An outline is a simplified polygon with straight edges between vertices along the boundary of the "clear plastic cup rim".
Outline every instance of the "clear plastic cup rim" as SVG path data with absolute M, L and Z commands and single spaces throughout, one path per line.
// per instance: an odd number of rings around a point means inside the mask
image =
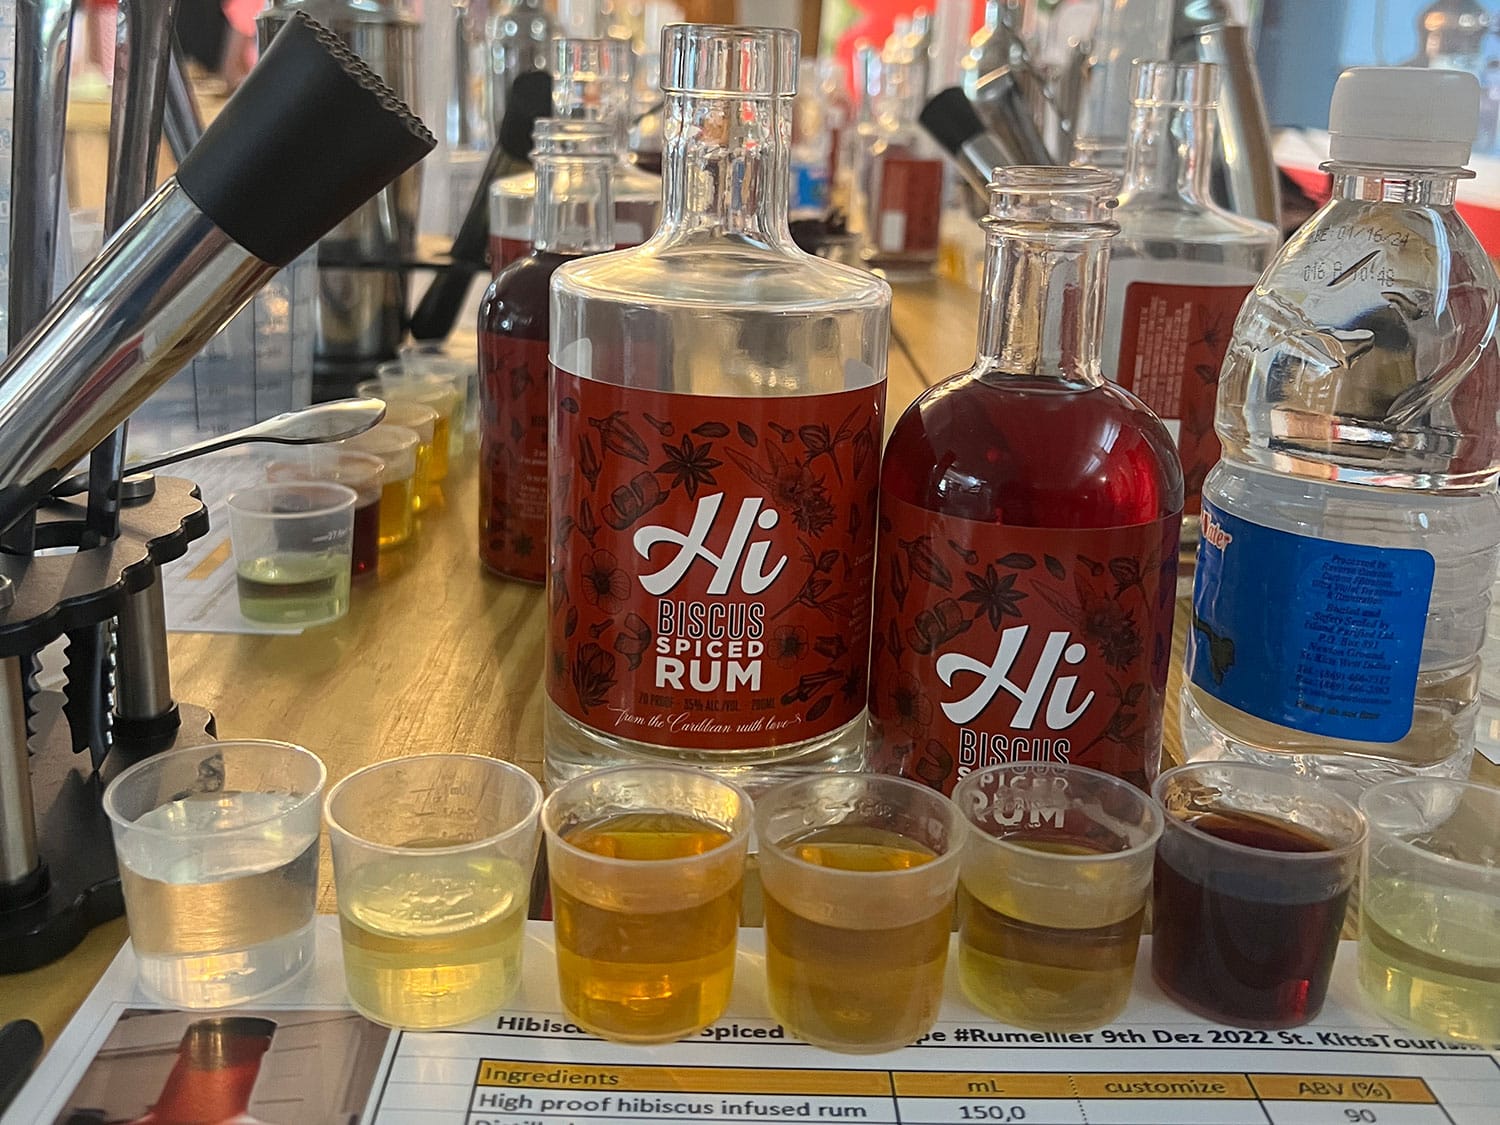
M 285 819 L 304 808 L 308 802 L 318 802 L 327 781 L 327 768 L 319 757 L 300 745 L 271 739 L 233 739 L 171 750 L 152 755 L 133 765 L 114 778 L 106 788 L 102 802 L 105 812 L 113 823 L 133 833 L 177 841 L 212 838 L 237 834 Z M 127 780 L 175 758 L 200 756 L 229 747 L 260 747 L 292 752 L 293 756 L 308 759 L 318 768 L 317 782 L 308 792 L 297 797 L 285 808 L 225 829 L 210 829 L 199 832 L 183 832 L 140 825 L 137 820 L 128 819 L 116 806 L 119 790 Z M 168 803 L 163 801 L 152 809 Z
M 1500 788 L 1468 779 L 1423 777 L 1402 777 L 1380 782 L 1360 795 L 1359 808 L 1365 819 L 1367 836 L 1378 832 L 1383 839 L 1427 862 L 1438 864 L 1447 869 L 1472 873 L 1487 878 L 1500 877 L 1500 862 L 1486 864 L 1447 856 L 1420 847 L 1411 841 L 1383 828 L 1373 825 L 1369 816 L 1364 811 L 1365 802 L 1373 795 L 1381 795 L 1392 790 L 1438 784 L 1465 793 L 1475 790 L 1500 803 Z
M 451 414 L 463 397 L 462 391 L 448 377 L 434 374 L 391 376 L 363 381 L 356 386 L 357 397 L 381 401 L 407 401 L 427 406 L 441 417 Z
M 1153 784 L 1152 794 L 1162 809 L 1164 822 L 1186 831 L 1196 840 L 1234 854 L 1262 859 L 1273 858 L 1278 862 L 1297 863 L 1313 863 L 1342 858 L 1362 847 L 1368 835 L 1368 823 L 1360 809 L 1352 802 L 1334 792 L 1318 788 L 1313 782 L 1272 767 L 1246 762 L 1201 761 L 1185 763 L 1161 773 Z M 1208 768 L 1227 769 L 1271 777 L 1307 788 L 1320 799 L 1343 805 L 1354 814 L 1361 829 L 1353 840 L 1312 852 L 1287 852 L 1241 844 L 1214 836 L 1197 827 L 1193 821 L 1186 820 L 1171 813 L 1162 797 L 1166 782 L 1175 777 Z
M 266 484 L 238 490 L 230 495 L 226 503 L 232 511 L 278 521 L 313 519 L 332 515 L 357 505 L 358 495 L 354 489 L 338 483 L 319 481 L 298 481 Z M 326 503 L 321 506 L 295 511 L 275 511 L 264 508 L 248 506 L 254 498 L 287 492 L 294 489 L 303 491 L 312 490 L 323 491 Z
M 950 835 L 950 846 L 927 862 L 913 867 L 882 871 L 860 871 L 828 867 L 802 859 L 783 849 L 781 842 L 772 840 L 761 831 L 761 822 L 768 814 L 757 809 L 755 816 L 758 851 L 763 853 L 774 850 L 778 859 L 798 869 L 866 882 L 916 876 L 928 878 L 931 872 L 960 857 L 966 846 L 970 825 L 956 804 L 939 792 L 924 784 L 891 774 L 867 773 L 830 773 L 788 781 L 768 791 L 765 798 L 779 791 L 789 792 L 795 788 L 810 788 L 836 780 L 856 779 L 921 794 L 926 798 L 935 798 L 941 807 L 946 806 L 953 825 Z
M 331 835 L 335 832 L 369 850 L 391 856 L 443 857 L 490 848 L 526 830 L 528 825 L 538 819 L 543 800 L 542 788 L 532 775 L 513 763 L 482 755 L 439 753 L 431 753 L 390 759 L 364 766 L 343 778 L 328 791 L 323 800 L 323 820 Z M 514 825 L 479 839 L 441 846 L 416 848 L 408 846 L 383 844 L 369 840 L 339 823 L 333 814 L 333 803 L 343 788 L 366 774 L 396 765 L 438 760 L 479 762 L 500 768 L 500 772 L 522 782 L 530 795 L 525 812 Z
M 315 483 L 345 484 L 345 481 L 314 475 L 325 468 L 317 463 L 314 454 L 309 457 L 310 464 L 290 459 L 276 459 L 266 464 L 267 485 Z M 321 450 L 335 464 L 334 471 L 339 471 L 337 463 L 346 460 L 356 467 L 364 470 L 367 475 L 359 479 L 361 483 L 379 488 L 386 469 L 385 463 L 378 455 L 352 447 L 336 447 Z M 272 470 L 292 473 L 307 472 L 307 477 L 281 476 L 277 479 L 270 479 Z M 354 485 L 346 485 L 359 493 L 360 489 Z
M 1163 806 L 1153 795 L 1122 779 L 1098 770 L 1070 763 L 1049 764 L 1013 762 L 996 764 L 974 771 L 959 782 L 952 799 L 963 821 L 974 836 L 988 845 L 993 845 L 1007 854 L 1024 855 L 1031 859 L 1045 858 L 1049 865 L 1054 862 L 1067 865 L 1095 864 L 1132 858 L 1155 849 L 1165 829 L 1166 813 Z M 1126 848 L 1105 852 L 1075 855 L 1042 853 L 1019 846 L 1006 837 L 993 836 L 974 823 L 956 796 L 969 779 L 988 774 L 1008 772 L 1022 774 L 1033 769 L 1044 770 L 1061 776 L 1068 774 L 1081 775 L 1091 781 L 1108 783 L 1110 787 L 1137 798 L 1149 814 L 1148 838 Z
M 746 846 L 754 828 L 754 804 L 749 794 L 736 783 L 694 767 L 669 765 L 648 765 L 628 764 L 589 772 L 567 782 L 548 795 L 541 808 L 540 822 L 550 845 L 553 841 L 568 854 L 604 867 L 637 870 L 644 866 L 659 870 L 689 866 L 720 858 L 728 851 Z M 662 860 L 642 860 L 600 855 L 569 843 L 552 823 L 548 813 L 555 813 L 560 804 L 559 795 L 566 794 L 571 787 L 626 773 L 664 773 L 706 780 L 731 792 L 739 799 L 745 824 L 743 832 L 736 832 L 733 825 L 714 824 L 729 833 L 729 839 L 704 852 Z M 677 811 L 643 804 L 639 811 Z
M 390 378 L 396 380 L 430 378 L 444 379 L 451 378 L 467 379 L 477 368 L 477 361 L 470 362 L 450 355 L 412 351 L 395 359 L 381 362 L 375 368 L 375 379 Z

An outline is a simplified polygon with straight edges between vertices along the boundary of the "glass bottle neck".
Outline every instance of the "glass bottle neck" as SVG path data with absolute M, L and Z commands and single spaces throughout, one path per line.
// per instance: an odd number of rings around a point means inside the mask
M 1215 109 L 1211 107 L 1166 103 L 1133 106 L 1122 190 L 1124 197 L 1149 196 L 1173 197 L 1198 206 L 1210 206 L 1211 197 L 1212 155 L 1216 124 Z
M 787 216 L 787 204 L 792 98 L 759 97 L 751 98 L 672 93 L 666 98 L 663 156 L 663 216 L 659 237 L 673 241 L 710 237 L 724 237 L 766 246 L 791 245 Z
M 1074 385 L 1101 385 L 1104 381 L 1100 361 L 1108 251 L 1108 228 L 1077 228 L 1071 233 L 1057 228 L 1024 230 L 1013 223 L 989 231 L 979 329 L 979 371 L 989 377 L 1020 376 L 1047 379 Z
M 610 179 L 615 157 L 578 157 L 540 156 L 535 159 L 536 191 L 536 209 L 533 245 L 536 250 L 562 254 L 594 253 L 614 249 L 613 204 Z
M 1420 169 L 1396 169 L 1331 162 L 1324 166 L 1332 175 L 1332 198 L 1345 201 L 1378 202 L 1420 206 L 1451 207 L 1455 203 L 1458 179 L 1472 177 L 1472 173 L 1460 168 Z

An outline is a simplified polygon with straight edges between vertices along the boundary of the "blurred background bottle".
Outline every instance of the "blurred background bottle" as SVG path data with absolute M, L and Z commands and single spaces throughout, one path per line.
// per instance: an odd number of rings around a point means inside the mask
M 1219 68 L 1212 64 L 1139 61 L 1134 70 L 1130 132 L 1122 191 L 1114 217 L 1121 230 L 1113 245 L 1103 349 L 1105 371 L 1148 404 L 1167 425 L 1176 442 L 1185 475 L 1184 542 L 1196 542 L 1202 483 L 1220 453 L 1213 427 L 1217 382 L 1232 328 L 1241 305 L 1280 243 L 1279 232 L 1272 226 L 1235 215 L 1213 203 L 1210 190 Z

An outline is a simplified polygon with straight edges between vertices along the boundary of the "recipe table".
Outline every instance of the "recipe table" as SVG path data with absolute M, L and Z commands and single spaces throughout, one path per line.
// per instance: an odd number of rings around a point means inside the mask
M 446 484 L 444 508 L 425 515 L 416 543 L 382 555 L 378 576 L 357 581 L 350 615 L 336 623 L 295 636 L 176 634 L 169 638 L 174 696 L 214 711 L 221 738 L 280 738 L 308 747 L 327 763 L 330 785 L 361 766 L 389 758 L 433 752 L 473 752 L 512 760 L 540 776 L 544 613 L 542 590 L 490 577 L 477 562 L 477 478 L 469 455 Z M 978 296 L 958 283 L 936 279 L 896 284 L 886 429 L 923 389 L 968 366 L 973 357 Z M 127 933 L 120 918 L 97 929 L 71 955 L 31 973 L 0 977 L 0 1023 L 22 1016 L 39 1022 L 50 1044 L 111 961 Z M 1165 723 L 1165 758 L 1174 762 L 1179 758 L 1177 695 L 1188 614 L 1179 609 Z M 331 865 L 323 855 L 318 909 L 334 911 Z M 1500 785 L 1500 769 L 1476 757 L 1475 777 Z

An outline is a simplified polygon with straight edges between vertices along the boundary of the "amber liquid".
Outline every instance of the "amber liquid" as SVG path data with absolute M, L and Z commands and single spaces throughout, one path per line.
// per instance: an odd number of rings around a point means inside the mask
M 1006 1022 L 1039 1030 L 1081 1030 L 1105 1024 L 1122 1011 L 1129 997 L 1145 907 L 1143 890 L 1136 910 L 1120 915 L 1129 905 L 1129 896 L 1104 887 L 1097 894 L 1070 881 L 1048 889 L 1028 888 L 1023 901 L 1011 893 L 1002 879 L 991 885 L 961 879 L 959 895 L 959 974 L 964 993 L 976 1006 Z M 1035 840 L 1008 836 L 1008 842 L 1034 851 L 1072 857 L 1108 854 L 1086 844 L 1057 839 Z
M 1208 854 L 1205 844 L 1187 832 L 1167 830 L 1156 855 L 1153 915 L 1152 970 L 1157 984 L 1175 1000 L 1205 1017 L 1252 1027 L 1285 1027 L 1307 1022 L 1321 1011 L 1341 931 L 1349 892 L 1349 879 L 1338 877 L 1339 859 L 1270 865 L 1248 858 Z M 1300 826 L 1243 812 L 1206 813 L 1191 821 L 1193 828 L 1217 839 L 1269 852 L 1305 855 L 1330 851 L 1329 842 Z
M 488 289 L 479 310 L 479 356 L 481 411 L 479 550 L 482 563 L 497 574 L 532 583 L 544 583 L 547 566 L 547 421 L 550 398 L 550 371 L 543 348 L 537 362 L 523 372 L 511 371 L 515 350 L 504 350 L 504 340 L 547 342 L 549 331 L 549 283 L 556 268 L 578 256 L 539 251 L 511 263 Z
M 409 477 L 403 480 L 389 481 L 384 484 L 379 505 L 378 546 L 383 548 L 401 545 L 411 538 L 414 526 L 413 509 L 414 479 Z
M 848 1052 L 874 1052 L 893 1049 L 916 1040 L 932 1026 L 940 1006 L 952 916 L 951 905 L 913 923 L 854 927 L 828 925 L 799 913 L 796 902 L 782 901 L 767 888 L 765 899 L 766 976 L 772 1011 L 791 1033 L 811 1043 Z M 822 867 L 854 872 L 891 872 L 932 863 L 937 854 L 917 842 L 878 829 L 834 827 L 815 830 L 780 847 L 797 858 Z
M 559 984 L 564 1007 L 581 1026 L 609 1039 L 641 1043 L 668 1042 L 690 1035 L 712 1023 L 727 1007 L 733 980 L 741 891 L 740 880 L 704 901 L 682 906 L 680 898 L 666 897 L 652 909 L 626 908 L 598 897 L 586 899 L 558 881 L 555 871 L 551 881 Z M 730 834 L 721 827 L 674 812 L 645 812 L 619 815 L 572 830 L 563 837 L 572 846 L 598 856 L 649 863 L 702 855 L 730 842 Z

